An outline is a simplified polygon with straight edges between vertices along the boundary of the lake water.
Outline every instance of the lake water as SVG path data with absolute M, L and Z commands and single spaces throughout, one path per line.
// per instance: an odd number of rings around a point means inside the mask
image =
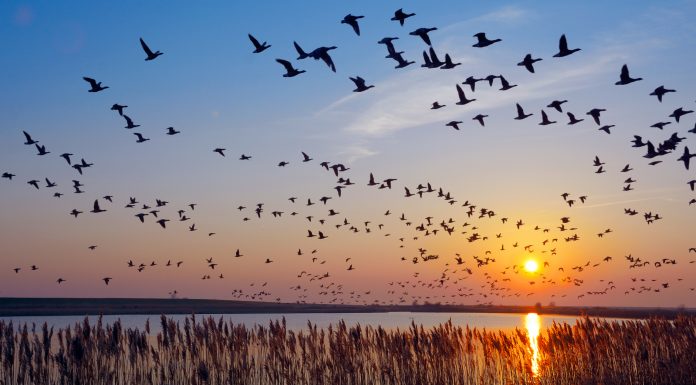
M 358 324 L 403 329 L 410 327 L 412 322 L 427 328 L 441 324 L 451 320 L 454 325 L 473 327 L 490 330 L 511 330 L 516 328 L 525 329 L 526 325 L 527 314 L 469 313 L 427 313 L 395 312 L 393 313 L 359 313 L 263 314 L 221 314 L 212 315 L 216 320 L 221 317 L 226 321 L 249 326 L 258 325 L 267 325 L 271 321 L 279 320 L 285 317 L 288 328 L 294 330 L 307 329 L 308 320 L 320 328 L 325 328 L 342 320 L 349 326 Z M 39 326 L 45 322 L 56 328 L 63 328 L 83 321 L 85 317 L 81 316 L 45 316 L 43 317 L 0 317 L 4 321 L 13 321 L 14 325 L 26 323 L 30 325 L 35 322 Z M 153 333 L 160 332 L 160 317 L 156 315 L 105 315 L 102 323 L 112 323 L 120 318 L 123 328 L 134 328 L 143 329 L 148 318 Z M 554 322 L 559 323 L 575 324 L 577 317 L 571 316 L 561 316 L 541 315 L 538 320 L 541 331 Z M 189 315 L 170 315 L 169 318 L 182 322 Z M 98 316 L 89 316 L 90 323 L 96 323 Z M 195 316 L 199 319 L 209 315 L 201 314 Z

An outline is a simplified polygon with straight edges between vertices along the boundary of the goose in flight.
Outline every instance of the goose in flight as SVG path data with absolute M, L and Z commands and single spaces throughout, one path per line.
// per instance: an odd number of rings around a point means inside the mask
M 533 115 L 532 113 L 526 115 L 522 107 L 519 103 L 516 103 L 517 115 L 514 119 L 517 120 L 522 120 L 527 118 Z
M 548 125 L 556 123 L 556 121 L 551 121 L 548 117 L 544 110 L 542 108 L 541 112 L 542 118 L 542 122 L 539 123 L 539 125 Z
M 401 26 L 403 26 L 406 19 L 410 17 L 415 16 L 415 13 L 405 13 L 402 8 L 401 8 L 394 12 L 394 16 L 390 19 L 393 21 L 397 21 L 399 22 Z
M 135 132 L 133 133 L 137 138 L 136 143 L 142 143 L 150 140 L 149 138 L 145 138 L 139 133 Z
M 97 82 L 95 79 L 87 77 L 83 77 L 84 80 L 90 84 L 91 88 L 88 92 L 97 92 L 102 91 L 110 87 L 106 86 L 102 86 L 102 82 Z
M 142 48 L 146 54 L 147 56 L 144 61 L 149 61 L 153 60 L 159 56 L 163 54 L 163 53 L 159 51 L 153 52 L 148 46 L 142 38 L 139 39 Z
M 456 87 L 459 99 L 459 101 L 455 104 L 460 105 L 465 105 L 472 102 L 476 100 L 477 99 L 467 99 L 465 94 L 462 88 L 457 84 Z
M 581 50 L 580 48 L 570 49 L 568 49 L 568 45 L 567 40 L 565 34 L 564 34 L 560 37 L 559 42 L 559 52 L 553 55 L 553 57 L 558 57 L 558 58 L 567 56 Z
M 106 285 L 109 285 L 109 282 L 113 279 L 110 277 L 106 277 L 101 279 L 105 282 Z
M 681 117 L 683 116 L 695 112 L 692 110 L 685 110 L 681 107 L 677 109 L 673 111 L 674 112 L 668 116 L 674 118 L 677 123 L 679 123 Z
M 248 37 L 252 43 L 255 49 L 254 49 L 253 53 L 260 53 L 271 47 L 271 45 L 267 44 L 267 42 L 260 43 L 255 37 L 248 33 Z
M 181 132 L 174 129 L 174 128 L 170 126 L 171 127 L 167 127 L 167 131 L 166 134 L 172 136 L 170 135 L 175 135 L 180 133 Z
M 629 72 L 628 68 L 626 64 L 624 64 L 621 69 L 620 76 L 620 80 L 615 83 L 617 85 L 625 85 L 638 81 L 642 80 L 642 78 L 631 78 Z
M 415 36 L 419 36 L 428 46 L 432 46 L 428 33 L 437 30 L 436 26 L 431 28 L 419 28 L 409 33 L 409 35 Z
M 225 157 L 224 151 L 227 149 L 224 148 L 216 148 L 212 151 L 217 153 L 219 154 L 224 157 Z
M 351 14 L 347 14 L 341 21 L 342 24 L 347 24 L 352 27 L 352 28 L 357 35 L 360 36 L 360 28 L 357 20 L 365 17 L 363 16 L 356 16 Z
M 89 212 L 94 213 L 100 213 L 108 211 L 100 208 L 98 200 L 95 200 L 93 205 L 93 209 Z
M 334 72 L 336 72 L 336 68 L 334 63 L 331 57 L 328 52 L 337 48 L 336 46 L 332 46 L 328 47 L 320 47 L 306 55 L 317 60 L 323 60 L 328 67 Z
M 652 92 L 649 95 L 657 97 L 659 102 L 662 102 L 663 97 L 666 93 L 675 92 L 677 91 L 673 89 L 668 89 L 661 85 L 661 86 L 658 87 Z
M 677 160 L 684 162 L 685 167 L 688 171 L 689 168 L 691 158 L 696 157 L 696 154 L 692 154 L 688 151 L 690 150 L 685 145 L 683 155 Z
M 42 145 L 35 144 L 36 148 L 38 152 L 37 155 L 41 156 L 46 155 L 50 153 L 50 151 L 46 151 L 45 147 L 46 146 Z
M 23 131 L 24 137 L 25 135 L 26 140 L 24 144 L 27 145 L 37 144 L 40 141 L 33 140 L 31 136 L 25 131 Z
M 544 60 L 540 58 L 534 59 L 531 54 L 527 54 L 523 59 L 521 62 L 517 63 L 518 66 L 523 66 L 531 73 L 535 73 L 535 68 L 534 70 L 533 64 L 539 61 Z
M 358 76 L 354 77 L 356 78 L 350 77 L 349 77 L 351 81 L 355 84 L 356 88 L 352 91 L 354 92 L 362 92 L 374 87 L 374 85 L 372 85 L 366 86 L 365 81 L 362 77 Z
M 481 48 L 489 46 L 497 42 L 503 41 L 500 39 L 495 39 L 491 40 L 487 38 L 485 33 L 483 32 L 479 32 L 472 36 L 477 38 L 477 42 L 471 46 Z
M 123 128 L 130 129 L 132 129 L 140 126 L 141 125 L 134 124 L 133 120 L 128 116 L 127 115 L 123 115 L 123 117 L 126 121 L 127 125 Z
M 307 71 L 303 70 L 299 70 L 293 67 L 291 63 L 289 61 L 282 59 L 276 58 L 276 62 L 280 63 L 285 68 L 286 72 L 286 73 L 281 76 L 286 77 L 293 77 L 303 73 Z
M 117 103 L 114 103 L 110 109 L 110 110 L 118 112 L 120 116 L 123 116 L 123 110 L 129 106 L 125 105 L 121 105 Z

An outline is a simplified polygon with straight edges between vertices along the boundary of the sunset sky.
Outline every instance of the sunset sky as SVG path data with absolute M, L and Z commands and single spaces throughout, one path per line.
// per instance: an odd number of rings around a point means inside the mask
M 0 173 L 15 173 L 14 179 L 0 178 L 0 297 L 166 297 L 175 289 L 179 297 L 357 303 L 408 303 L 414 302 L 591 305 L 696 307 L 696 252 L 696 204 L 688 204 L 696 195 L 686 182 L 696 179 L 696 158 L 688 171 L 679 160 L 685 145 L 696 154 L 695 113 L 683 116 L 678 124 L 669 116 L 675 109 L 696 110 L 696 79 L 693 75 L 696 1 L 624 2 L 489 1 L 381 2 L 360 0 L 336 6 L 335 2 L 208 2 L 194 7 L 191 2 L 1 2 L 0 7 Z M 421 68 L 426 43 L 408 33 L 420 27 L 438 27 L 429 36 L 440 60 L 448 53 L 459 66 L 450 70 Z M 676 132 L 683 140 L 671 154 L 645 160 L 646 147 L 631 148 L 634 134 L 658 144 Z M 499 92 L 500 82 L 461 86 L 475 102 L 459 107 L 455 86 L 470 76 L 482 78 L 502 74 L 515 88 Z M 307 51 L 331 45 L 336 74 L 321 61 L 297 59 L 293 40 Z M 401 70 L 377 41 L 388 35 L 413 64 Z M 337 177 L 319 165 L 323 161 L 351 168 L 339 175 L 356 183 L 336 195 Z M 457 200 L 452 205 L 433 193 L 406 198 L 403 191 L 428 183 Z M 157 199 L 168 201 L 158 217 L 171 220 L 163 230 L 149 214 L 142 224 L 134 215 L 149 212 Z M 64 152 L 94 164 L 80 175 L 59 156 Z M 554 59 L 562 33 L 579 53 Z M 472 48 L 478 31 L 503 40 L 486 48 Z M 286 59 L 307 73 L 288 79 L 276 58 Z M 141 126 L 127 131 L 123 118 L 109 108 L 115 103 L 129 106 L 123 112 Z M 616 87 L 623 63 L 642 81 Z M 615 125 L 608 136 L 585 112 L 602 107 L 601 125 Z M 517 64 L 528 52 L 540 59 L 533 74 Z M 361 37 L 340 20 L 347 14 L 360 15 Z M 138 41 L 141 37 L 163 55 L 149 62 Z M 402 27 L 390 19 L 398 8 L 415 13 Z M 272 45 L 262 53 L 254 53 L 248 32 Z M 349 77 L 362 76 L 373 88 L 357 94 Z M 81 77 L 92 77 L 110 88 L 93 94 Z M 367 185 L 371 172 L 377 181 L 396 177 L 390 190 Z M 25 145 L 24 130 L 51 153 L 40 157 L 35 146 Z M 659 85 L 675 90 L 660 102 L 650 94 Z M 540 263 L 539 272 L 526 274 L 521 267 L 530 258 Z M 516 102 L 534 116 L 514 121 Z M 413 264 L 421 248 L 438 259 Z M 566 100 L 562 114 L 546 106 L 554 100 Z M 557 123 L 540 127 L 542 108 Z M 450 236 L 438 224 L 451 218 L 454 231 Z M 141 273 L 126 265 L 129 260 L 148 265 Z M 566 111 L 586 120 L 571 127 Z M 633 269 L 627 255 L 650 263 Z M 84 194 L 73 193 L 72 179 L 83 183 Z M 432 217 L 429 235 L 415 229 Z M 496 212 L 494 217 L 478 218 L 481 207 Z M 324 233 L 328 239 L 307 238 L 307 230 Z M 596 174 L 595 155 L 604 163 L 605 173 Z M 90 214 L 95 198 L 106 213 Z M 648 225 L 643 214 L 649 212 L 662 218 Z M 560 232 L 561 217 L 571 218 L 565 227 L 578 229 Z M 564 192 L 578 202 L 570 208 L 561 196 Z M 462 120 L 459 132 L 444 124 Z M 475 258 L 496 260 L 478 268 Z M 260 220 L 253 211 L 258 203 L 264 203 Z M 471 118 L 486 114 L 484 128 Z M 136 144 L 135 131 L 151 140 Z M 139 202 L 134 208 L 124 208 L 131 196 Z M 661 130 L 650 126 L 658 122 L 672 122 Z M 477 207 L 469 218 L 466 201 Z M 447 107 L 431 111 L 434 100 Z M 164 135 L 170 125 L 181 134 Z M 629 176 L 633 190 L 622 191 Z M 76 218 L 68 214 L 74 209 L 85 212 Z M 44 177 L 59 185 L 47 189 Z M 39 191 L 26 183 L 39 179 Z M 179 209 L 191 220 L 179 222 Z M 487 239 L 467 240 L 474 232 Z M 212 150 L 226 148 L 224 159 Z M 302 151 L 314 159 L 302 163 Z M 180 268 L 164 264 L 184 261 Z M 628 163 L 634 171 L 619 172 Z M 318 199 L 332 197 L 325 206 Z

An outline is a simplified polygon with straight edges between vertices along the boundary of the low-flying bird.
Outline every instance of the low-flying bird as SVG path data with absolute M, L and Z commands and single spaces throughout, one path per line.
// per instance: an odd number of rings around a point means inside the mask
M 351 81 L 355 84 L 356 88 L 352 91 L 355 92 L 362 92 L 374 87 L 374 85 L 372 85 L 366 86 L 365 81 L 362 77 L 358 76 L 354 77 L 356 78 L 350 77 L 349 77 Z
M 403 26 L 406 19 L 410 17 L 415 16 L 415 13 L 405 13 L 402 8 L 401 8 L 394 12 L 394 16 L 390 19 L 393 21 L 397 21 L 399 22 L 401 26 Z
M 487 38 L 485 33 L 483 32 L 479 32 L 472 36 L 477 38 L 477 42 L 471 46 L 481 48 L 489 46 L 497 42 L 503 41 L 500 39 L 495 39 L 491 40 Z
M 97 82 L 95 79 L 87 77 L 83 77 L 83 79 L 89 83 L 91 87 L 91 89 L 87 91 L 90 92 L 97 92 L 102 91 L 110 87 L 106 86 L 102 86 L 102 82 Z
M 557 57 L 558 58 L 567 56 L 581 50 L 580 48 L 570 49 L 569 50 L 567 40 L 565 34 L 564 34 L 560 37 L 559 42 L 559 52 L 553 55 L 553 57 Z
M 625 85 L 638 81 L 642 80 L 642 78 L 631 78 L 629 72 L 628 68 L 626 64 L 624 64 L 621 69 L 620 76 L 620 80 L 615 83 L 617 85 Z
M 523 66 L 531 73 L 535 73 L 535 68 L 534 70 L 533 64 L 539 61 L 544 60 L 540 58 L 534 59 L 531 54 L 527 54 L 523 59 L 521 62 L 517 63 L 518 66 Z
M 260 43 L 253 35 L 249 34 L 248 33 L 248 37 L 252 43 L 254 47 L 254 49 L 253 53 L 260 53 L 271 47 L 271 45 L 267 44 L 267 42 Z
M 307 71 L 303 70 L 299 70 L 293 67 L 291 63 L 289 61 L 282 59 L 276 58 L 276 62 L 280 63 L 285 68 L 286 72 L 286 73 L 281 76 L 286 77 L 293 77 L 303 73 Z
M 139 39 L 142 48 L 146 54 L 147 56 L 144 61 L 149 61 L 153 60 L 159 56 L 163 54 L 163 53 L 159 51 L 153 52 L 148 46 L 142 38 Z
M 365 17 L 363 16 L 356 16 L 351 14 L 347 14 L 341 21 L 342 24 L 347 24 L 352 27 L 352 28 L 357 35 L 360 36 L 360 28 L 357 20 Z

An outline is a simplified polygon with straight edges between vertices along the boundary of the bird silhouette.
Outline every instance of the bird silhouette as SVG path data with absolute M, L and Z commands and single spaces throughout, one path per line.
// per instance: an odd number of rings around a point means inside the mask
M 541 125 L 548 125 L 556 123 L 556 121 L 551 121 L 548 117 L 545 111 L 542 108 L 541 113 L 542 117 L 542 121 L 538 124 Z
M 100 208 L 98 200 L 95 200 L 93 205 L 93 209 L 89 212 L 94 213 L 100 213 L 108 211 Z
M 283 59 L 278 59 L 277 57 L 276 62 L 280 63 L 285 68 L 286 72 L 286 73 L 281 76 L 286 77 L 293 77 L 303 73 L 307 71 L 303 70 L 299 70 L 294 68 L 292 64 L 288 61 Z
M 337 48 L 336 46 L 332 46 L 328 47 L 320 47 L 307 54 L 307 56 L 312 58 L 316 60 L 323 60 L 328 67 L 334 72 L 336 72 L 336 68 L 334 63 L 331 57 L 328 52 Z
M 603 109 L 595 108 L 585 113 L 590 116 L 591 116 L 597 125 L 600 125 L 600 114 L 605 111 L 607 110 Z
M 409 33 L 409 35 L 415 36 L 419 36 L 428 46 L 431 46 L 431 41 L 428 33 L 437 30 L 436 26 L 431 28 L 419 28 Z
M 394 12 L 394 16 L 390 19 L 393 21 L 397 21 L 399 22 L 401 26 L 403 26 L 406 19 L 410 17 L 415 16 L 415 13 L 405 13 L 402 8 L 401 8 Z
M 522 107 L 519 103 L 516 103 L 517 116 L 513 119 L 518 120 L 522 120 L 527 118 L 533 115 L 532 113 L 526 115 Z
M 581 50 L 580 48 L 570 49 L 569 50 L 566 37 L 564 33 L 560 38 L 559 41 L 559 52 L 553 55 L 553 57 L 558 57 L 558 58 L 567 56 Z
M 163 53 L 159 51 L 153 52 L 148 46 L 142 38 L 139 39 L 142 48 L 146 54 L 147 56 L 144 61 L 150 61 L 155 59 L 159 56 L 163 54 Z
M 170 135 L 175 135 L 180 133 L 181 132 L 176 130 L 172 127 L 167 127 L 167 131 L 166 134 L 172 136 Z
M 132 129 L 138 127 L 140 127 L 140 125 L 134 124 L 134 123 L 130 117 L 126 115 L 123 115 L 123 117 L 126 121 L 126 125 L 127 124 L 124 128 L 128 129 Z
M 497 42 L 503 41 L 500 39 L 495 39 L 491 40 L 487 38 L 485 33 L 483 32 L 479 32 L 472 36 L 477 38 L 477 42 L 471 46 L 481 48 L 489 46 Z M 533 72 L 533 70 L 530 71 Z
M 615 83 L 617 85 L 625 85 L 638 81 L 642 80 L 642 78 L 632 78 L 630 77 L 628 68 L 626 64 L 624 64 L 621 69 L 620 76 L 620 80 Z
M 219 154 L 224 157 L 225 157 L 224 151 L 227 149 L 221 148 L 216 148 L 212 151 L 217 153 Z
M 451 121 L 446 124 L 446 126 L 448 126 L 454 128 L 455 130 L 459 130 L 459 126 L 457 125 L 464 123 L 461 121 Z
M 659 102 L 662 102 L 663 97 L 666 93 L 675 92 L 677 91 L 673 89 L 668 89 L 661 85 L 661 86 L 658 87 L 652 92 L 649 95 L 657 97 Z
M 566 113 L 569 119 L 568 125 L 573 125 L 581 122 L 585 120 L 583 119 L 577 119 L 573 113 L 569 112 Z
M 685 110 L 681 107 L 673 111 L 674 112 L 668 116 L 674 118 L 677 123 L 679 123 L 681 117 L 683 116 L 695 112 L 692 110 Z
M 30 145 L 39 143 L 39 141 L 33 140 L 31 136 L 25 131 L 23 131 L 26 141 L 23 143 L 26 145 Z
M 89 83 L 91 88 L 87 91 L 90 92 L 100 92 L 110 87 L 107 86 L 102 86 L 102 82 L 97 82 L 95 79 L 87 77 L 83 77 L 83 79 Z
M 352 28 L 357 35 L 360 36 L 360 28 L 357 20 L 365 17 L 363 16 L 356 16 L 351 14 L 347 14 L 341 21 L 342 24 L 347 24 L 352 27 Z
M 266 43 L 268 42 L 259 43 L 259 42 L 255 37 L 248 33 L 248 37 L 252 43 L 254 47 L 254 49 L 253 53 L 260 53 L 271 47 L 272 46 Z
M 143 137 L 142 134 L 136 132 L 132 133 L 137 137 L 136 143 L 142 143 L 146 141 L 148 141 L 151 139 Z
M 356 87 L 353 91 L 354 92 L 362 92 L 374 87 L 374 85 L 365 86 L 365 81 L 362 77 L 358 76 L 354 77 L 356 78 L 350 77 L 348 78 L 354 83 Z
M 465 105 L 472 102 L 476 100 L 477 99 L 467 99 L 465 94 L 462 88 L 457 84 L 456 87 L 459 99 L 459 101 L 455 104 L 460 105 Z
M 682 155 L 678 160 L 684 162 L 685 167 L 688 171 L 689 168 L 691 158 L 696 157 L 696 154 L 690 154 L 688 147 L 684 146 L 684 151 Z
M 518 66 L 523 66 L 531 73 L 535 73 L 535 68 L 534 70 L 533 64 L 539 61 L 544 60 L 540 58 L 534 59 L 531 54 L 527 54 L 523 59 L 521 62 L 517 63 Z
M 120 116 L 123 116 L 123 110 L 129 106 L 124 105 L 120 105 L 116 103 L 115 105 L 114 103 L 110 109 L 118 112 Z

